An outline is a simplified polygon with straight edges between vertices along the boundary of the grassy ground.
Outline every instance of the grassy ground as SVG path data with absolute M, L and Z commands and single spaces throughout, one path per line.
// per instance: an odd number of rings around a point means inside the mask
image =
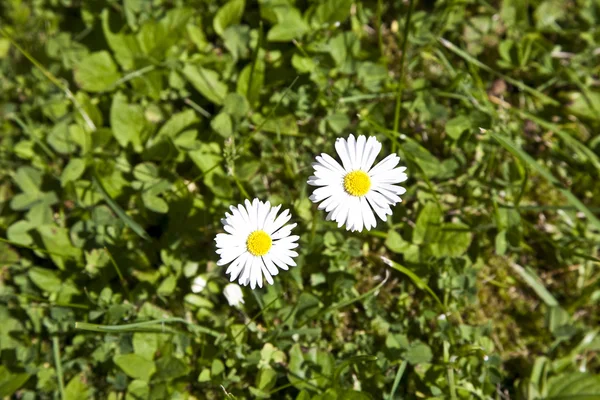
M 599 331 L 600 155 L 600 30 L 600 3 L 596 0 L 415 1 L 171 0 L 135 1 L 7 0 L 0 3 L 0 397 L 80 399 L 249 398 L 315 399 L 595 399 L 600 393 Z M 381 156 L 397 151 L 408 170 L 407 192 L 389 220 L 370 232 L 350 233 L 336 228 L 308 199 L 312 189 L 306 184 L 315 155 L 333 152 L 334 139 L 351 133 L 374 135 L 385 145 Z M 228 206 L 256 197 L 291 209 L 300 239 L 298 266 L 277 276 L 274 285 L 253 291 L 243 288 L 245 304 L 230 306 L 222 293 L 227 281 L 223 267 L 217 267 L 214 240 Z M 200 275 L 208 282 L 202 292 L 191 293 L 192 280 Z

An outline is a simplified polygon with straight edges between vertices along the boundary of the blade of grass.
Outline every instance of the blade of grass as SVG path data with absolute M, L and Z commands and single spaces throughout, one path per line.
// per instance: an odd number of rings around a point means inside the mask
M 110 196 L 105 189 L 97 175 L 97 171 L 93 167 L 93 173 L 92 180 L 94 184 L 98 187 L 102 196 L 111 209 L 112 209 L 123 222 L 139 236 L 146 240 L 150 242 L 151 238 L 143 228 L 143 227 L 136 222 L 128 215 L 125 212 Z
M 122 288 L 130 302 L 133 303 L 133 299 L 127 287 L 127 282 L 124 277 L 119 267 L 111 253 L 106 246 L 104 249 L 108 255 L 115 270 L 120 280 Z
M 393 400 L 396 391 L 398 387 L 407 365 L 407 361 L 405 359 L 400 365 L 396 374 L 390 394 L 388 398 L 389 400 Z
M 514 263 L 509 264 L 513 270 L 518 273 L 521 278 L 531 287 L 545 304 L 551 307 L 559 306 L 559 303 L 545 287 L 542 283 L 540 279 L 535 272 L 530 269 L 526 269 L 519 265 Z
M 449 41 L 443 38 L 438 38 L 442 45 L 469 63 L 474 65 L 490 73 L 500 77 L 507 82 L 530 94 L 534 95 L 544 102 L 556 106 L 560 106 L 559 102 L 553 99 L 534 88 L 530 87 L 519 81 L 501 73 L 484 64 Z
M 60 396 L 61 400 L 66 399 L 65 393 L 64 380 L 60 350 L 60 345 L 59 341 L 58 336 L 54 335 L 52 338 L 53 351 L 53 355 L 55 363 L 56 372 L 58 383 Z
M 542 127 L 558 135 L 566 144 L 570 146 L 576 151 L 580 153 L 590 161 L 599 172 L 600 170 L 600 158 L 592 150 L 582 143 L 576 138 L 563 129 L 559 125 L 544 120 L 526 111 L 516 108 L 511 108 L 510 111 L 524 119 L 529 119 Z
M 161 325 L 173 323 L 181 323 L 186 325 L 193 331 L 207 334 L 216 337 L 222 336 L 222 333 L 213 330 L 193 323 L 182 318 L 174 317 L 167 318 L 128 324 L 118 325 L 108 325 L 94 324 L 83 322 L 75 322 L 75 329 L 105 333 L 118 333 L 135 332 L 139 329 L 156 327 L 157 325 Z
M 563 186 L 561 182 L 556 179 L 548 170 L 538 163 L 527 153 L 516 146 L 507 136 L 488 131 L 491 137 L 495 139 L 499 144 L 516 157 L 533 169 L 556 187 L 559 192 L 566 197 L 569 202 L 585 215 L 593 226 L 600 231 L 600 221 L 587 206 L 583 203 L 569 190 Z
M 399 65 L 398 87 L 397 89 L 395 111 L 394 118 L 393 131 L 396 135 L 400 134 L 398 132 L 400 117 L 402 99 L 404 71 L 405 58 L 408 41 L 409 32 L 410 28 L 410 24 L 414 0 L 410 0 L 409 2 L 405 25 L 404 26 L 402 49 Z M 393 151 L 396 150 L 394 145 Z
M 433 297 L 443 310 L 446 310 L 444 305 L 439 298 L 427 284 L 419 277 L 409 269 L 383 256 L 379 256 L 379 259 L 386 265 L 396 270 L 409 277 L 418 288 L 427 292 Z

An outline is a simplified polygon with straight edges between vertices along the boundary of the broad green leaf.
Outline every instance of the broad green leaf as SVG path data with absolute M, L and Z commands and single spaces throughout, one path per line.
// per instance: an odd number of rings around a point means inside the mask
M 38 232 L 41 237 L 45 247 L 50 253 L 50 257 L 59 269 L 65 269 L 65 261 L 70 260 L 77 260 L 81 258 L 82 254 L 81 250 L 73 246 L 69 238 L 69 233 L 68 229 L 54 225 L 45 225 L 37 227 Z
M 233 126 L 232 121 L 230 115 L 224 112 L 220 112 L 216 117 L 211 120 L 211 128 L 221 136 L 225 138 L 232 136 L 233 132 Z
M 238 80 L 236 90 L 238 93 L 246 97 L 251 106 L 255 107 L 258 103 L 261 91 L 264 84 L 266 63 L 261 59 L 257 59 L 254 65 L 254 70 L 252 69 L 252 65 L 248 65 L 243 68 Z
M 142 57 L 142 52 L 135 36 L 121 33 L 116 34 L 111 31 L 110 24 L 110 16 L 109 9 L 105 8 L 101 15 L 103 32 L 109 46 L 114 53 L 115 58 L 125 71 L 134 69 L 136 58 Z
M 440 233 L 436 240 L 436 242 L 431 244 L 431 249 L 433 254 L 438 257 L 458 257 L 465 253 L 471 244 L 472 236 L 468 226 L 460 223 L 446 223 L 441 226 Z
M 471 127 L 471 120 L 466 116 L 462 115 L 454 118 L 448 121 L 445 126 L 447 134 L 454 140 L 458 140 L 463 133 Z
M 212 70 L 189 64 L 186 64 L 182 71 L 184 75 L 197 90 L 208 100 L 218 105 L 222 105 L 224 99 L 228 92 L 228 87 L 224 82 L 220 81 L 218 73 Z
M 120 76 L 117 67 L 107 51 L 99 51 L 101 52 L 92 53 L 84 58 L 74 69 L 74 79 L 79 86 L 84 90 L 91 92 L 101 92 L 111 90 Z
M 251 38 L 250 27 L 246 25 L 232 25 L 223 32 L 224 43 L 225 47 L 233 57 L 234 60 L 245 59 L 250 55 L 249 45 Z
M 427 344 L 420 342 L 415 342 L 410 345 L 407 351 L 405 357 L 408 362 L 413 365 L 423 363 L 427 363 L 432 360 L 433 356 L 431 349 Z
M 598 399 L 600 392 L 600 376 L 588 373 L 579 372 L 557 375 L 549 379 L 547 383 L 548 395 L 544 400 L 591 400 Z
M 86 398 L 89 398 L 89 388 L 86 383 L 87 379 L 83 373 L 74 376 L 67 385 L 65 389 L 65 393 L 64 400 L 78 400 Z
M 156 362 L 157 369 L 156 378 L 166 380 L 170 380 L 185 376 L 189 374 L 190 369 L 186 363 L 179 358 L 170 355 L 159 358 Z
M 263 391 L 267 391 L 271 390 L 274 386 L 276 382 L 277 376 L 277 372 L 270 368 L 261 369 L 258 374 L 256 378 L 256 387 Z
M 61 185 L 62 187 L 66 186 L 69 182 L 75 181 L 80 178 L 83 174 L 86 168 L 86 163 L 84 159 L 78 158 L 72 158 L 65 167 L 61 175 Z
M 324 0 L 319 2 L 313 16 L 313 20 L 316 25 L 339 23 L 344 22 L 349 15 L 353 0 Z
M 173 115 L 161 128 L 156 135 L 157 137 L 166 136 L 173 138 L 179 133 L 190 126 L 199 122 L 199 119 L 195 111 L 189 109 Z
M 154 333 L 147 333 L 137 332 L 133 334 L 133 343 L 134 353 L 139 355 L 149 360 L 153 360 L 155 354 L 158 348 L 158 336 Z
M 289 8 L 289 9 L 278 23 L 270 29 L 267 35 L 267 40 L 271 42 L 288 42 L 301 37 L 310 29 L 309 25 L 305 22 L 300 13 L 296 8 Z
M 133 174 L 136 179 L 142 182 L 153 182 L 159 179 L 159 169 L 154 163 L 148 162 L 137 164 L 133 171 Z
M 416 222 L 416 225 L 413 232 L 413 243 L 418 244 L 425 244 L 437 241 L 441 233 L 441 226 L 442 212 L 434 202 L 427 202 L 420 212 Z
M 120 368 L 130 377 L 135 379 L 139 379 L 148 383 L 152 376 L 156 371 L 155 363 L 135 353 L 131 353 L 129 354 L 123 354 L 114 356 L 113 360 L 116 365 Z
M 224 104 L 223 111 L 235 118 L 240 118 L 245 117 L 249 110 L 249 106 L 248 102 L 244 96 L 237 93 L 229 93 L 225 99 Z
M 43 291 L 52 293 L 56 293 L 61 290 L 62 282 L 58 275 L 56 271 L 45 268 L 37 267 L 32 267 L 28 272 L 28 276 L 34 283 L 37 286 Z
M 147 382 L 142 381 L 137 379 L 132 381 L 127 388 L 127 392 L 126 395 L 125 400 L 133 400 L 148 399 L 150 396 L 150 388 Z
M 213 20 L 213 27 L 215 31 L 218 35 L 223 36 L 224 31 L 228 27 L 232 25 L 236 25 L 240 23 L 242 18 L 245 6 L 245 0 L 230 0 L 222 6 L 217 12 Z
M 35 225 L 30 222 L 26 220 L 19 220 L 8 227 L 6 233 L 8 240 L 9 240 L 15 243 L 20 244 L 27 246 L 33 244 L 33 238 L 29 235 L 29 231 L 34 229 Z
M 18 169 L 13 178 L 15 182 L 23 192 L 34 195 L 40 192 L 40 188 L 42 183 L 42 173 L 38 170 L 32 167 L 28 166 L 23 166 Z
M 147 127 L 147 122 L 145 118 L 143 109 L 138 105 L 129 104 L 125 95 L 119 92 L 114 95 L 110 111 L 110 118 L 113 134 L 118 143 L 125 149 L 130 142 L 136 152 L 142 152 L 142 143 Z
M 0 364 L 0 397 L 5 398 L 9 398 L 27 382 L 31 376 L 29 373 L 22 372 L 20 373 L 14 373 L 10 371 L 4 366 Z

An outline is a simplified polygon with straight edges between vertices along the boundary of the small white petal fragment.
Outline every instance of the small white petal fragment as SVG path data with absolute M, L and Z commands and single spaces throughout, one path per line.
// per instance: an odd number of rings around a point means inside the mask
M 279 269 L 288 270 L 290 266 L 296 265 L 292 258 L 299 254 L 290 250 L 297 247 L 299 237 L 291 234 L 296 224 L 287 224 L 291 218 L 290 210 L 285 210 L 279 214 L 280 206 L 274 207 L 268 202 L 262 202 L 255 198 L 252 202 L 245 200 L 243 205 L 234 206 L 230 207 L 231 213 L 227 213 L 221 221 L 226 233 L 220 233 L 216 235 L 217 254 L 221 257 L 216 264 L 220 266 L 229 265 L 226 271 L 230 276 L 231 283 L 237 279 L 238 285 L 249 285 L 253 289 L 263 286 L 263 279 L 269 284 L 274 284 L 273 276 L 278 274 Z
M 400 196 L 406 192 L 406 188 L 396 185 L 407 180 L 406 167 L 397 167 L 401 159 L 395 154 L 390 154 L 377 164 L 373 165 L 382 147 L 381 143 L 374 137 L 367 138 L 363 135 L 356 138 L 351 134 L 348 139 L 340 138 L 336 140 L 335 147 L 337 154 L 341 160 L 341 164 L 330 156 L 324 153 L 316 157 L 316 161 L 313 165 L 314 173 L 308 180 L 308 185 L 317 186 L 310 197 L 311 202 L 319 203 L 318 209 L 327 211 L 326 219 L 336 221 L 339 227 L 346 225 L 346 230 L 361 231 L 364 227 L 368 230 L 375 227 L 377 222 L 376 216 L 385 221 L 388 215 L 392 214 L 391 207 L 402 201 Z
M 239 285 L 231 283 L 226 285 L 223 291 L 224 296 L 225 296 L 230 306 L 237 306 L 243 302 L 244 304 L 243 293 Z
M 192 282 L 191 291 L 196 294 L 202 292 L 206 286 L 207 282 L 205 278 L 201 276 L 197 276 Z

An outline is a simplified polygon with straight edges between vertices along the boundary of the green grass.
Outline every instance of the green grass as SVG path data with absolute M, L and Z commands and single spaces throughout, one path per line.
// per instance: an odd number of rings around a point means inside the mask
M 600 185 L 600 100 L 598 59 L 600 6 L 596 0 L 410 1 L 173 0 L 76 2 L 6 0 L 0 7 L 0 397 L 27 399 L 350 399 L 594 399 L 600 392 L 600 288 Z M 334 141 L 351 133 L 375 136 L 384 144 L 379 158 L 396 151 L 408 169 L 407 191 L 389 219 L 369 232 L 349 233 L 328 221 L 308 198 L 313 189 L 306 184 L 316 154 L 334 154 Z M 300 237 L 298 266 L 275 277 L 275 285 L 253 291 L 243 287 L 245 303 L 230 307 L 222 291 L 228 282 L 224 267 L 217 267 L 214 239 L 228 206 L 255 197 L 290 209 Z M 208 283 L 200 293 L 191 293 L 192 281 L 201 275 Z

